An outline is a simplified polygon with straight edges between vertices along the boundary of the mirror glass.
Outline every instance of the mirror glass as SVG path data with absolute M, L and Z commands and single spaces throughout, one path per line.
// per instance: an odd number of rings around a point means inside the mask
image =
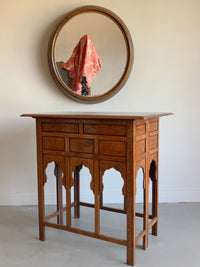
M 64 25 L 59 33 L 56 41 L 54 59 L 56 63 L 56 67 L 61 79 L 73 90 L 72 86 L 72 82 L 69 76 L 69 72 L 66 70 L 61 68 L 62 64 L 67 62 L 67 61 L 71 56 L 74 49 L 80 40 L 85 35 L 89 35 L 97 53 L 101 66 L 100 70 L 96 74 L 94 78 L 92 78 L 90 88 L 91 96 L 97 96 L 105 93 L 114 86 L 121 77 L 125 69 L 127 57 L 126 44 L 122 33 L 118 26 L 108 17 L 104 15 L 96 13 L 83 13 L 74 17 Z
M 110 11 L 105 9 L 93 6 L 87 6 L 75 10 L 70 13 L 65 18 L 59 25 L 54 33 L 50 43 L 50 67 L 54 77 L 64 90 L 74 98 L 78 98 L 79 101 L 86 100 L 98 102 L 98 100 L 102 100 L 110 97 L 118 91 L 126 81 L 130 73 L 133 60 L 133 50 L 131 37 L 126 27 L 120 19 Z

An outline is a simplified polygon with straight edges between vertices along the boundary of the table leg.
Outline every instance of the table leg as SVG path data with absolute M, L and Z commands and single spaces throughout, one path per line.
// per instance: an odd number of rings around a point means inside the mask
M 130 122 L 128 125 L 127 130 L 127 141 L 129 144 L 127 148 L 127 155 L 126 170 L 127 168 L 126 175 L 126 196 L 127 218 L 127 264 L 133 266 L 135 263 L 135 249 L 136 245 L 135 234 L 135 207 L 136 185 L 136 175 L 135 164 L 134 155 L 135 151 L 134 150 L 133 140 L 135 133 L 135 129 L 134 131 L 135 124 L 134 124 Z
M 127 264 L 133 266 L 135 263 L 135 245 L 136 247 L 135 240 L 135 194 L 131 194 L 128 192 L 129 190 L 127 189 L 127 227 L 127 242 L 128 240 L 127 249 Z M 127 185 L 128 187 L 128 184 Z
M 103 206 L 103 192 L 101 192 L 100 195 L 100 208 L 104 207 Z
M 156 167 L 156 161 L 153 160 L 150 166 L 150 175 L 152 182 L 152 216 L 154 217 L 158 217 L 158 163 Z M 152 228 L 152 235 L 158 236 L 158 222 L 156 222 Z
M 147 172 L 146 170 L 144 177 L 144 216 L 143 225 L 143 229 L 146 230 L 145 237 L 144 235 L 143 242 L 143 248 L 145 251 L 148 247 L 148 233 L 149 233 L 148 229 L 148 225 L 149 209 L 149 192 L 148 187 L 149 189 L 148 176 Z
M 67 227 L 71 227 L 71 185 L 72 187 L 71 182 L 71 175 L 72 175 L 70 167 L 69 157 L 67 157 L 66 160 L 66 219 Z
M 124 198 L 124 212 L 127 213 L 127 199 L 125 195 Z
M 94 189 L 95 205 L 95 234 L 99 235 L 100 231 L 100 200 L 99 183 L 99 164 L 97 159 L 94 160 L 94 165 L 95 169 L 94 171 L 95 185 Z
M 55 168 L 54 173 L 56 177 L 56 181 L 57 195 L 57 210 L 59 213 L 57 217 L 57 223 L 62 225 L 63 223 L 63 215 L 62 210 L 63 206 L 62 199 L 62 171 L 60 166 L 56 163 L 55 164 Z
M 82 167 L 82 165 L 78 165 L 80 166 L 76 166 L 74 170 L 74 218 L 80 218 L 80 171 Z
M 152 200 L 152 213 L 153 217 L 158 217 L 158 185 L 157 181 L 154 181 L 152 184 L 153 190 L 152 195 L 153 193 Z M 153 225 L 152 230 L 152 235 L 157 236 L 158 234 L 158 221 Z
M 37 163 L 38 169 L 38 204 L 39 222 L 39 238 L 41 241 L 45 241 L 45 235 L 44 218 L 45 214 L 44 197 L 44 174 L 42 164 L 42 158 L 38 157 L 38 165 Z

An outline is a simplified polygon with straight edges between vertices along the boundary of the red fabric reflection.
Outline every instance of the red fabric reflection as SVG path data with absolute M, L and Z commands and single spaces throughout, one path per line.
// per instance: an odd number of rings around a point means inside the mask
M 74 49 L 71 56 L 66 63 L 63 63 L 62 66 L 63 69 L 69 70 L 69 76 L 73 79 L 72 86 L 72 87 L 76 93 L 80 94 L 82 85 L 81 84 L 81 80 L 82 76 L 85 76 L 87 81 L 87 86 L 90 87 L 91 85 L 92 80 L 95 76 L 98 71 L 100 70 L 101 66 L 100 60 L 93 43 L 89 35 L 84 35 L 79 41 L 75 48 Z

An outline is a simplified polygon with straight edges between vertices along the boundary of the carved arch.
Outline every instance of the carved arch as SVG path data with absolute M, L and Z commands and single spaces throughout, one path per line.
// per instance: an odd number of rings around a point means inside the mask
M 124 182 L 122 189 L 122 193 L 125 197 L 127 193 L 126 186 L 126 168 L 124 162 L 120 162 L 106 161 L 100 161 L 99 167 L 100 171 L 100 181 L 99 186 L 100 194 L 103 190 L 103 183 L 102 179 L 105 172 L 105 171 L 110 169 L 113 168 L 118 171 L 119 171 Z
M 63 173 L 62 182 L 62 183 L 66 189 L 66 184 L 65 180 L 66 182 L 65 175 L 65 164 L 64 157 L 58 156 L 48 155 L 44 155 L 43 160 L 43 168 L 44 172 L 43 179 L 43 185 L 47 182 L 47 178 L 46 171 L 47 165 L 52 162 L 54 162 L 60 167 L 58 167 L 61 172 Z M 57 168 L 55 165 L 54 173 L 56 177 L 56 170 L 57 172 L 56 168 Z
M 136 172 L 135 175 L 136 179 L 135 177 L 135 181 L 136 183 L 137 175 L 137 174 L 140 168 L 142 169 L 143 173 L 143 187 L 145 190 L 145 186 L 146 182 L 145 184 L 146 170 L 146 162 L 145 158 L 141 160 L 136 162 L 136 166 L 135 171 Z M 135 196 L 137 193 L 137 188 L 135 187 L 136 188 L 135 192 Z
M 82 165 L 83 165 L 88 168 L 92 177 L 91 184 L 90 182 L 90 187 L 94 194 L 95 194 L 95 188 L 94 171 L 94 166 L 93 160 L 89 159 L 81 158 L 71 158 L 70 161 L 70 168 L 69 185 L 69 190 L 74 184 L 74 180 L 72 174 L 75 168 L 76 167 Z
M 156 164 L 155 160 L 152 160 L 152 161 L 149 168 L 149 176 L 152 181 L 152 182 L 156 182 L 157 181 L 156 172 Z
M 157 180 L 157 171 L 158 161 L 158 157 L 157 153 L 155 153 L 152 155 L 151 156 L 149 160 L 149 171 L 148 169 L 150 180 L 151 178 L 152 182 L 156 182 Z
M 141 169 L 142 170 L 143 178 L 143 189 L 145 189 L 145 172 L 143 167 L 139 166 L 139 168 L 137 170 L 136 174 L 135 187 L 135 197 L 137 194 L 137 188 L 136 183 L 138 175 L 138 171 Z

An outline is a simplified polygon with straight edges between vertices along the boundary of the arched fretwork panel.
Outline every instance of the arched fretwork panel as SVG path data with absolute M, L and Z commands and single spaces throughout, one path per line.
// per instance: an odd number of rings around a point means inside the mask
M 152 202 L 153 204 L 153 186 L 155 186 L 156 180 L 156 163 L 154 159 L 153 159 L 150 164 L 149 169 L 149 214 L 152 215 L 153 209 Z
M 46 217 L 48 221 L 56 223 L 56 217 L 57 219 L 57 223 L 63 225 L 63 213 L 65 209 L 64 210 L 63 198 L 65 201 L 65 196 L 66 192 L 65 187 L 62 185 L 65 184 L 64 174 L 62 168 L 63 167 L 64 169 L 64 160 L 62 157 L 54 158 L 50 156 L 46 156 L 48 157 L 44 157 L 44 193 L 45 213 L 45 217 Z M 54 216 L 50 216 L 50 214 L 54 214 Z
M 93 192 L 95 192 L 94 171 L 94 165 L 93 160 L 89 159 L 81 158 L 77 158 L 74 157 L 70 158 L 70 173 L 69 188 L 71 188 L 74 184 L 74 176 L 73 178 L 75 167 L 83 166 L 83 165 L 88 168 L 92 177 L 91 184 L 90 182 L 90 187 Z M 79 172 L 81 169 L 80 167 L 80 169 Z
M 146 163 L 145 159 L 144 159 L 136 163 L 136 182 L 135 180 L 136 188 L 136 195 L 135 197 L 136 201 L 136 205 L 135 210 L 136 218 L 135 223 L 136 235 L 143 231 L 145 227 L 145 220 L 144 216 L 145 212 L 145 189 L 146 185 L 145 180 L 145 171 Z
M 95 188 L 94 175 L 93 160 L 89 159 L 75 158 L 70 158 L 70 177 L 71 199 L 71 206 L 74 210 L 74 215 L 71 222 L 73 227 L 79 229 L 90 231 L 94 231 L 94 209 L 91 209 L 91 207 L 94 207 L 94 196 Z
M 124 197 L 122 192 L 123 192 L 124 181 L 121 175 L 121 173 L 114 168 L 106 169 L 102 177 L 103 191 L 102 190 L 103 197 L 102 197 L 104 205 L 104 206 L 107 204 L 113 204 L 111 205 L 117 204 L 118 206 L 124 202 Z M 120 207 L 123 208 L 123 207 L 124 206 Z
M 56 178 L 57 180 L 55 173 L 55 162 L 53 161 L 47 164 L 45 171 L 46 181 L 44 185 L 45 193 L 45 205 L 49 205 L 54 206 L 56 205 Z
M 73 185 L 71 188 L 71 201 L 73 202 L 80 201 L 78 202 L 94 203 L 94 191 L 92 190 L 93 186 L 92 176 L 89 168 L 86 166 L 82 164 L 81 164 L 74 167 L 74 171 L 72 173 L 73 181 Z
M 156 182 L 157 177 L 156 176 L 156 161 L 153 159 L 150 165 L 149 172 L 149 176 L 152 181 L 152 182 Z
M 100 233 L 104 235 L 113 236 L 111 237 L 126 239 L 126 196 L 126 170 L 124 162 L 120 162 L 106 161 L 102 160 L 99 165 L 100 171 L 100 200 L 101 204 L 100 219 Z M 111 225 L 109 222 L 111 221 L 115 222 Z
M 63 173 L 62 178 L 62 183 L 65 187 L 66 189 L 66 177 L 65 172 L 66 170 L 65 166 L 65 162 L 64 157 L 49 155 L 45 155 L 43 158 L 43 168 L 44 172 L 43 177 L 43 183 L 44 185 L 47 181 L 46 169 L 48 164 L 52 162 L 56 163 L 55 164 L 55 168 L 58 164 L 59 168 L 58 170 L 54 169 L 54 174 L 57 175 L 57 174 L 59 175 L 60 174 L 56 172 L 59 171 Z
M 126 171 L 125 164 L 122 162 L 104 161 L 100 161 L 99 165 L 100 173 L 100 192 L 104 191 L 103 190 L 103 178 L 105 171 L 110 169 L 114 169 L 120 173 L 123 180 L 123 186 L 121 190 L 122 193 L 125 197 L 126 195 Z M 114 175 L 112 178 L 112 186 L 114 183 Z
M 149 176 L 149 198 L 148 196 L 149 200 L 149 215 L 152 215 L 152 193 L 153 187 L 152 189 L 153 185 L 151 178 Z
M 137 172 L 136 181 L 136 203 L 140 204 L 143 203 L 144 199 L 144 192 L 143 194 L 144 188 L 144 169 L 141 167 L 140 167 Z
M 150 206 L 149 204 L 149 210 L 150 216 L 152 219 L 156 217 L 158 217 L 158 154 L 156 153 L 152 155 L 149 161 L 149 176 L 150 180 L 149 187 L 149 197 L 151 204 Z M 152 228 L 152 233 L 153 235 L 157 235 L 157 224 L 158 226 L 157 222 Z

